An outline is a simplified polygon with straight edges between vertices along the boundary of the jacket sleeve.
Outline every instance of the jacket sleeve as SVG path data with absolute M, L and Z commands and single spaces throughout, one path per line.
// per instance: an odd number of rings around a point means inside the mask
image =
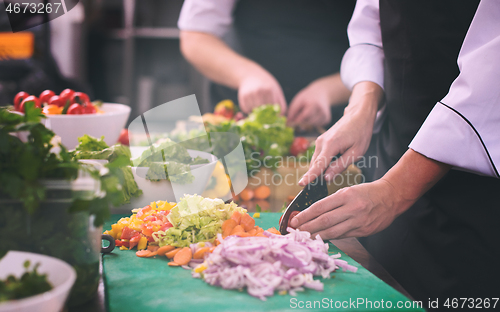
M 451 86 L 448 94 L 439 102 L 435 106 L 408 147 L 432 159 L 452 165 L 460 169 L 499 178 L 500 154 L 500 1 L 490 0 L 482 0 L 479 5 L 464 41 L 458 59 L 460 74 Z
M 357 0 L 355 8 L 352 17 L 347 29 L 350 47 L 344 55 L 341 66 L 341 79 L 348 89 L 352 90 L 355 84 L 362 81 L 372 81 L 384 88 L 383 74 L 384 70 L 383 66 L 384 60 L 384 54 L 382 46 L 378 0 Z
M 221 37 L 227 33 L 233 21 L 232 13 L 236 3 L 236 0 L 185 0 L 183 4 L 178 22 L 179 29 L 184 30 L 203 32 L 212 34 L 218 37 Z

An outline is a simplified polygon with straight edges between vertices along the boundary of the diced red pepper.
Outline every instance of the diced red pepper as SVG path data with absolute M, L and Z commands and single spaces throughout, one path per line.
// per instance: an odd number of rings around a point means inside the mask
M 134 248 L 138 243 L 141 237 L 139 233 L 138 233 L 132 237 L 129 242 L 130 249 Z
M 138 211 L 137 214 L 137 218 L 143 219 L 142 218 L 142 217 L 144 214 L 152 209 L 150 205 L 148 205 Z
M 137 234 L 140 234 L 137 231 L 133 230 L 128 227 L 125 226 L 122 231 L 122 234 L 120 238 L 123 240 L 124 239 L 130 239 Z
M 157 217 L 153 215 L 151 215 L 149 216 L 144 218 L 143 221 L 157 221 Z
M 160 227 L 159 231 L 165 231 L 169 228 L 173 227 L 173 226 L 170 222 L 166 221 L 168 222 L 164 224 Z
M 120 240 L 115 240 L 115 246 L 119 247 L 123 246 L 123 242 Z

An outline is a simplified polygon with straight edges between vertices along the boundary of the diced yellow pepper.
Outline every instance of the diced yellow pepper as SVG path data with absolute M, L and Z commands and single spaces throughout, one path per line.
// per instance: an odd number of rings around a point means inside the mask
M 139 241 L 137 246 L 137 250 L 142 250 L 146 249 L 147 245 L 148 242 L 146 237 L 142 236 Z
M 253 218 L 260 218 L 260 213 L 254 213 Z
M 200 273 L 207 269 L 207 267 L 203 264 L 202 264 L 198 266 L 194 269 L 195 273 Z
M 129 250 L 127 247 L 123 246 L 122 246 L 118 249 L 123 250 Z

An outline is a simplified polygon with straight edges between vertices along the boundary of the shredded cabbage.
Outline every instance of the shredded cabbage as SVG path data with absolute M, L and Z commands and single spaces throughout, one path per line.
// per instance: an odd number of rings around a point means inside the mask
M 238 211 L 241 213 L 246 213 L 246 209 L 239 207 L 233 202 L 226 204 L 220 199 L 213 199 L 207 198 L 197 195 L 185 195 L 171 211 L 167 218 L 173 226 L 166 231 L 161 231 L 153 233 L 153 238 L 158 242 L 160 246 L 171 245 L 177 247 L 187 247 L 194 243 L 207 241 L 212 242 L 215 240 L 217 234 L 222 232 L 221 227 L 223 222 L 231 217 L 234 211 Z

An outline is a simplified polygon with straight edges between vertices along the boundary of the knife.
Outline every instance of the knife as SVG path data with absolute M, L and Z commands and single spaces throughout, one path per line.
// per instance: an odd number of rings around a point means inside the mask
M 328 191 L 326 181 L 323 180 L 323 175 L 311 182 L 304 187 L 292 201 L 287 207 L 280 221 L 279 228 L 280 233 L 284 235 L 288 233 L 287 229 L 290 217 L 293 211 L 302 211 L 308 208 L 314 203 L 328 195 Z

